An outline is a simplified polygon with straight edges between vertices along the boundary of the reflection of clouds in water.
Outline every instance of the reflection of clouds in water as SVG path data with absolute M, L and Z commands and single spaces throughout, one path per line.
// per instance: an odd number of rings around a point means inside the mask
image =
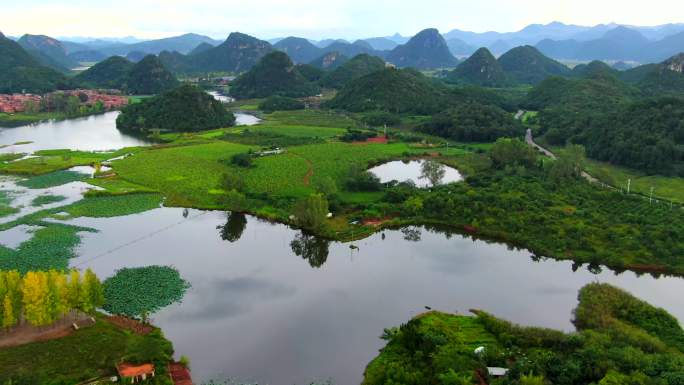
M 252 310 L 254 306 L 259 304 L 255 301 L 271 301 L 294 296 L 296 292 L 296 287 L 260 278 L 248 277 L 239 277 L 231 279 L 223 280 L 218 279 L 205 284 L 193 284 L 193 291 L 191 298 L 187 298 L 182 311 L 176 317 L 183 320 L 200 320 L 205 321 L 232 317 L 247 313 Z

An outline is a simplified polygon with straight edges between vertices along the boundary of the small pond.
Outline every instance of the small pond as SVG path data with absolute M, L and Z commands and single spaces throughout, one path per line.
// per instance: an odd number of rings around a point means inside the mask
M 379 165 L 368 170 L 379 178 L 382 183 L 394 181 L 400 182 L 411 181 L 418 187 L 424 188 L 436 185 L 460 182 L 463 178 L 459 171 L 453 168 L 434 161 L 426 160 L 414 160 L 410 161 L 393 161 Z

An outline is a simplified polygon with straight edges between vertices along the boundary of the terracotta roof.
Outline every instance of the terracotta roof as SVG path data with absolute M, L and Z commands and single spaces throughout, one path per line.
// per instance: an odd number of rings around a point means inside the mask
M 135 365 L 127 363 L 122 363 L 117 366 L 118 373 L 122 377 L 133 377 L 140 376 L 144 374 L 150 374 L 154 372 L 154 364 L 149 364 Z

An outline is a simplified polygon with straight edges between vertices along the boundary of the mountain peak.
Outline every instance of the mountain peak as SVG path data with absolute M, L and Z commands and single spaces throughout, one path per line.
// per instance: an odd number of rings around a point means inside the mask
M 437 29 L 432 28 L 421 31 L 417 34 L 405 44 L 397 47 L 389 53 L 387 60 L 400 67 L 412 67 L 420 69 L 427 69 L 448 67 L 452 67 L 456 65 L 457 61 L 452 55 L 445 40 Z

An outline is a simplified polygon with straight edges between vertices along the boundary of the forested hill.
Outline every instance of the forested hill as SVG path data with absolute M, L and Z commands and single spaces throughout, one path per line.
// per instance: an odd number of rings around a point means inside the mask
M 545 56 L 535 48 L 531 46 L 521 46 L 513 49 L 507 52 L 498 59 L 498 61 L 503 69 L 513 81 L 523 84 L 536 84 L 550 76 L 569 76 L 571 71 L 568 67 L 556 61 Z
M 202 90 L 196 87 L 188 85 L 185 85 L 136 104 L 132 104 L 124 108 L 117 118 L 117 128 L 123 131 L 132 132 L 145 132 L 155 129 L 177 131 L 198 131 L 231 126 L 235 123 L 235 116 L 227 110 L 224 105 Z
M 328 73 L 321 79 L 320 83 L 323 87 L 339 89 L 343 87 L 351 81 L 385 68 L 385 61 L 379 58 L 365 54 L 362 54 L 357 56 Z
M 66 78 L 58 72 L 41 64 L 24 50 L 18 43 L 0 35 L 0 93 L 10 93 L 21 92 L 40 93 L 66 87 L 68 82 Z
M 113 56 L 103 61 L 98 63 L 74 77 L 74 81 L 84 87 L 107 88 L 125 90 L 129 74 L 134 64 L 125 58 L 118 56 Z
M 427 29 L 422 31 L 412 38 L 406 44 L 395 47 L 387 56 L 387 60 L 400 68 L 411 67 L 418 69 L 425 69 L 448 68 L 456 66 L 459 62 L 451 53 L 444 39 L 436 29 Z
M 230 91 L 231 95 L 237 98 L 261 98 L 276 95 L 291 97 L 298 97 L 311 96 L 317 94 L 320 90 L 318 86 L 310 81 L 304 76 L 300 72 L 288 56 L 284 52 L 276 51 L 265 56 L 250 70 L 236 79 L 233 83 Z
M 501 87 L 511 84 L 501 65 L 488 49 L 482 47 L 454 70 L 447 75 L 447 80 L 456 83 L 468 84 L 489 87 Z
M 78 66 L 78 63 L 67 55 L 67 50 L 59 40 L 43 35 L 31 35 L 25 34 L 16 42 L 20 45 L 30 54 L 43 65 L 50 67 L 56 70 L 66 72 Z
M 74 83 L 82 87 L 111 88 L 118 89 L 130 94 L 157 94 L 176 87 L 180 84 L 175 77 L 161 62 L 155 55 L 148 55 L 137 63 L 132 63 L 126 59 L 115 55 L 103 61 L 74 77 Z

